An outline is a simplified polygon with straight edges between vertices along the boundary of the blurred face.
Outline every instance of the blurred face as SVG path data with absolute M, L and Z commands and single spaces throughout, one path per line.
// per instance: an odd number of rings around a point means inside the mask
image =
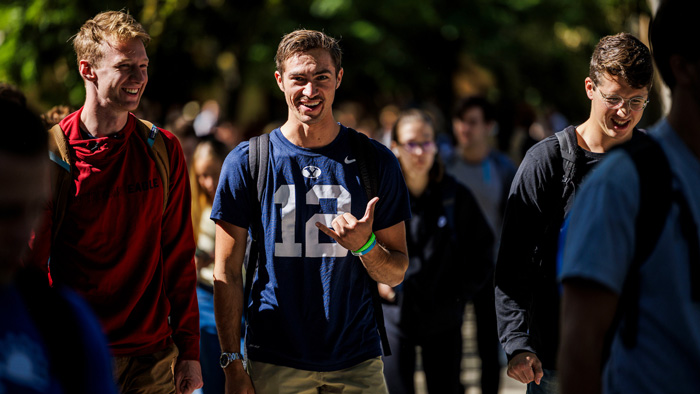
M 453 125 L 454 135 L 459 147 L 470 147 L 476 145 L 480 145 L 488 142 L 488 136 L 491 131 L 493 124 L 485 121 L 482 108 L 474 106 L 468 109 L 464 114 L 461 119 L 457 118 L 453 119 Z
M 648 88 L 636 89 L 631 87 L 625 82 L 619 79 L 606 74 L 597 85 L 590 78 L 586 78 L 585 84 L 588 97 L 592 100 L 591 116 L 604 134 L 609 138 L 623 141 L 631 137 L 633 128 L 637 125 L 643 114 L 643 109 L 639 111 L 633 111 L 630 107 L 630 100 L 639 100 L 639 98 L 648 99 Z M 611 108 L 618 102 L 620 98 L 623 99 L 623 104 L 617 108 Z
M 96 64 L 89 65 L 85 64 L 92 72 L 95 78 L 87 80 L 94 83 L 97 90 L 97 100 L 101 107 L 110 108 L 118 112 L 133 111 L 137 109 L 148 80 L 147 70 L 149 62 L 144 45 L 140 39 L 135 38 L 124 42 L 105 40 L 100 44 L 103 55 L 102 59 Z M 81 71 L 83 71 L 83 61 L 81 61 Z
M 325 49 L 315 49 L 307 52 L 296 53 L 284 61 L 284 70 L 282 74 L 278 71 L 274 73 L 279 87 L 284 93 L 288 107 L 290 118 L 294 117 L 301 123 L 309 125 L 333 119 L 332 108 L 336 89 L 340 86 L 343 73 L 342 67 L 337 74 L 330 55 Z
M 37 158 L 27 158 L 0 153 L 0 182 L 3 186 L 0 190 L 0 280 L 6 282 L 19 266 L 20 259 L 27 246 L 31 232 L 44 207 L 49 195 L 48 185 L 49 179 L 49 170 L 47 161 L 43 155 Z
M 412 120 L 402 122 L 397 129 L 397 141 L 394 142 L 394 149 L 405 173 L 409 173 L 419 175 L 427 175 L 432 167 L 434 162 L 437 149 L 434 140 L 434 132 L 432 127 L 420 120 Z
M 221 161 L 208 157 L 201 158 L 194 161 L 194 169 L 197 180 L 200 186 L 207 194 L 210 200 L 213 201 L 218 184 L 222 163 Z

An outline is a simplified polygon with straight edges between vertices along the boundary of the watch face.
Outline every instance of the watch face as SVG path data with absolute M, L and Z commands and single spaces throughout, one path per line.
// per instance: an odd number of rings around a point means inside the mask
M 222 354 L 220 357 L 220 366 L 223 368 L 227 367 L 229 365 L 230 361 L 228 354 L 224 353 L 222 353 Z
M 220 367 L 225 368 L 234 361 L 237 360 L 243 360 L 242 354 L 238 353 L 227 353 L 225 352 L 221 354 L 220 359 Z

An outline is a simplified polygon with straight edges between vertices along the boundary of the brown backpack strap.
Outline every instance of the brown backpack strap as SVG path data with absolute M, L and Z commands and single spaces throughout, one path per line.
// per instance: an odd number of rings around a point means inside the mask
M 165 143 L 159 129 L 152 123 L 138 118 L 137 126 L 138 130 L 137 134 L 144 140 L 149 147 L 148 151 L 155 164 L 160 176 L 163 189 L 163 214 L 167 206 L 169 189 L 169 179 L 170 174 L 169 157 Z
M 49 130 L 49 157 L 56 165 L 51 167 L 51 175 L 53 191 L 52 242 L 55 240 L 63 220 L 70 196 L 72 175 L 72 159 L 67 138 L 58 123 Z

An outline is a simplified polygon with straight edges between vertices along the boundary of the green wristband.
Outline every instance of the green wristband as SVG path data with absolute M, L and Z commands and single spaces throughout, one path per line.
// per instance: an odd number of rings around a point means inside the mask
M 356 251 L 351 251 L 352 254 L 356 256 L 361 256 L 369 252 L 374 246 L 376 242 L 376 237 L 374 233 L 371 233 L 371 235 L 369 239 L 366 244 Z

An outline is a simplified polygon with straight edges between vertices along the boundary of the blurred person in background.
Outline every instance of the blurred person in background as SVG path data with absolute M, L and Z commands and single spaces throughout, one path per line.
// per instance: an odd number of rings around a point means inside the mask
M 465 393 L 460 379 L 462 355 L 462 325 L 466 302 L 491 276 L 493 265 L 493 237 L 492 232 L 475 199 L 468 189 L 444 172 L 444 167 L 438 158 L 433 121 L 425 111 L 413 109 L 401 113 L 393 128 L 392 149 L 398 158 L 410 195 L 412 217 L 406 222 L 409 257 L 409 266 L 402 284 L 393 288 L 383 284 L 379 285 L 380 294 L 385 301 L 383 306 L 389 339 L 394 354 L 385 358 L 385 375 L 390 394 L 411 394 L 415 392 L 414 379 L 416 368 L 416 346 L 420 347 L 422 366 L 425 372 L 428 392 L 442 394 Z
M 60 122 L 64 118 L 71 113 L 75 111 L 68 106 L 64 105 L 58 105 L 51 108 L 40 116 L 45 125 L 47 129 L 49 129 Z
M 453 154 L 447 161 L 446 166 L 447 172 L 467 187 L 474 195 L 496 238 L 492 263 L 495 267 L 495 260 L 508 193 L 517 168 L 506 155 L 493 148 L 490 138 L 496 126 L 494 108 L 486 98 L 479 96 L 470 96 L 458 101 L 452 120 L 454 137 L 456 144 Z M 476 320 L 477 346 L 481 364 L 481 389 L 483 394 L 498 394 L 501 374 L 500 356 L 502 351 L 498 340 L 493 283 L 493 271 L 484 285 L 472 299 Z
M 212 206 L 223 162 L 229 150 L 225 145 L 213 138 L 209 138 L 200 142 L 195 148 L 190 169 L 192 197 L 192 212 L 193 230 L 196 246 L 195 259 L 198 275 L 197 294 L 200 318 L 200 356 L 204 385 L 200 392 L 206 394 L 224 393 L 225 377 L 219 363 L 220 349 L 214 314 L 213 294 L 214 251 L 216 224 L 210 219 Z

